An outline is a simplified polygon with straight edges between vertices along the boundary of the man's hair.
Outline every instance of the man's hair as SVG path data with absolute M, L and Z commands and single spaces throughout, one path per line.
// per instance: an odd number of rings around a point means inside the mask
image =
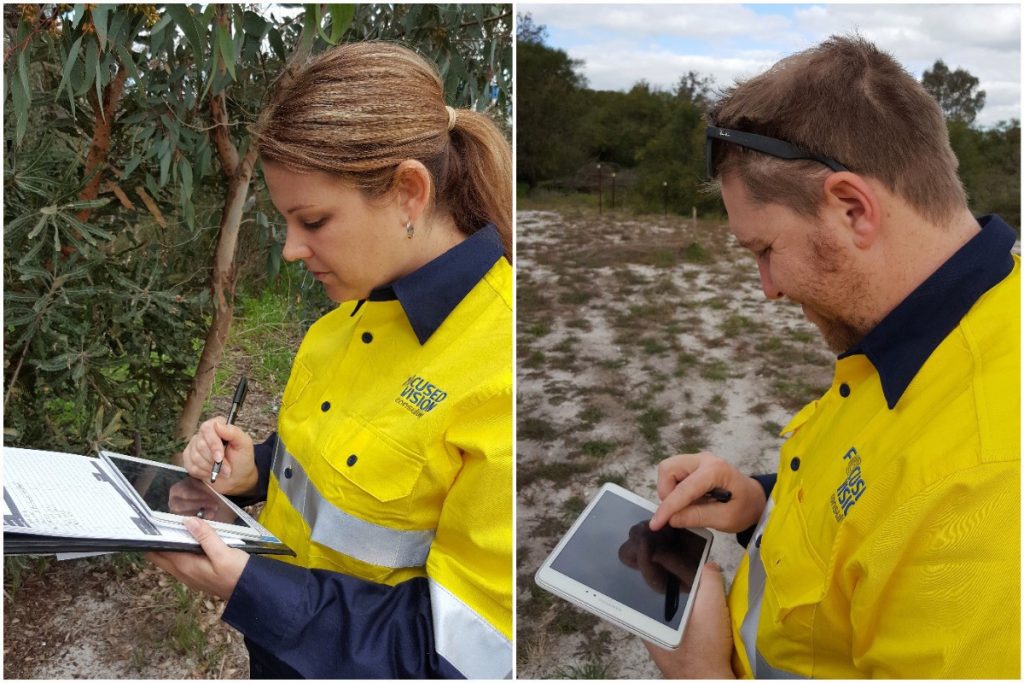
M 944 225 L 966 205 L 966 197 L 957 173 L 958 162 L 952 150 L 941 108 L 928 92 L 889 55 L 860 37 L 834 36 L 818 46 L 783 59 L 766 72 L 725 91 L 708 116 L 712 125 L 775 137 L 839 161 L 852 172 L 876 179 L 927 219 Z M 830 170 L 815 161 L 787 161 L 727 143 L 715 143 L 714 150 L 718 178 L 734 173 L 743 180 L 751 198 L 758 203 L 779 203 L 807 216 L 816 216 L 823 197 L 822 182 Z

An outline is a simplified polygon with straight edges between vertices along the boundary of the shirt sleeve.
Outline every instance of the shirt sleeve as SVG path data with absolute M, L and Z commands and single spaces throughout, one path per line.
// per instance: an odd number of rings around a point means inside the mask
M 250 641 L 306 678 L 324 679 L 347 678 L 457 678 L 459 673 L 434 652 L 430 592 L 426 578 L 417 578 L 392 586 L 374 583 L 331 571 L 299 567 L 258 556 L 251 556 L 222 616 L 224 621 L 238 630 Z
M 512 672 L 513 491 L 512 486 L 513 458 L 512 389 L 507 385 L 451 425 L 446 436 L 447 445 L 461 454 L 462 466 L 445 500 L 434 541 L 427 562 L 437 651 L 465 677 L 497 679 L 511 676 Z
M 389 587 L 331 571 L 304 568 L 252 555 L 225 609 L 222 619 L 245 635 L 247 639 L 307 678 L 507 678 L 512 672 L 511 620 L 512 588 L 512 447 L 511 388 L 472 410 L 448 430 L 447 441 L 463 462 L 447 495 L 426 565 L 428 575 Z
M 254 455 L 258 478 L 256 492 L 249 496 L 228 496 L 237 505 L 244 507 L 258 503 L 266 500 L 269 487 L 270 473 L 275 446 L 277 442 L 277 434 L 275 430 L 263 443 L 254 445 Z
M 855 664 L 866 678 L 1020 678 L 1020 525 L 1019 462 L 986 464 L 953 474 L 906 501 L 872 533 L 845 572 L 851 597 L 850 616 L 853 631 L 852 649 Z
M 764 475 L 753 475 L 753 477 L 761 486 L 764 491 L 766 500 L 770 499 L 771 494 L 777 479 L 777 474 L 772 474 Z M 740 545 L 745 548 L 748 546 L 750 541 L 757 526 L 757 521 L 755 524 L 736 535 L 737 540 Z

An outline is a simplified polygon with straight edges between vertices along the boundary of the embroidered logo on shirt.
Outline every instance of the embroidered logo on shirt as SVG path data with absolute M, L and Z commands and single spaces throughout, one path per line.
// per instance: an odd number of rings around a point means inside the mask
M 863 494 L 867 486 L 862 476 L 861 465 L 862 460 L 855 447 L 851 447 L 842 458 L 847 461 L 846 478 L 831 497 L 831 507 L 837 522 L 843 521 L 851 508 Z
M 394 401 L 404 407 L 417 417 L 431 411 L 448 396 L 448 393 L 424 378 L 417 376 L 411 376 L 403 383 L 400 395 Z

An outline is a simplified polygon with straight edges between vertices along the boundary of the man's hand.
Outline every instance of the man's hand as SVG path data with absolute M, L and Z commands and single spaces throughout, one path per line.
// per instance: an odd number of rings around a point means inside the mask
M 222 467 L 216 482 L 211 486 L 220 493 L 228 495 L 246 495 L 256 490 L 258 475 L 255 465 L 253 441 L 243 430 L 234 425 L 228 425 L 224 417 L 218 416 L 203 423 L 187 445 L 182 455 L 182 465 L 192 477 L 209 482 L 214 462 L 223 460 Z
M 185 523 L 187 529 L 199 542 L 205 554 L 200 555 L 183 552 L 148 552 L 143 556 L 160 568 L 170 573 L 191 588 L 227 600 L 231 595 L 249 559 L 249 555 L 241 550 L 227 546 L 212 528 L 200 519 L 189 518 Z
M 643 641 L 653 660 L 666 679 L 706 678 L 711 679 L 731 679 L 736 677 L 731 668 L 733 645 L 732 633 L 721 568 L 711 561 L 704 568 L 688 624 L 680 647 L 675 650 L 667 650 Z
M 650 521 L 651 530 L 658 530 L 667 523 L 676 528 L 705 527 L 725 532 L 738 533 L 755 524 L 760 518 L 766 503 L 764 491 L 758 482 L 721 458 L 710 453 L 676 455 L 659 463 L 657 489 L 661 503 Z M 713 488 L 724 488 L 732 493 L 731 501 L 724 503 L 704 497 Z

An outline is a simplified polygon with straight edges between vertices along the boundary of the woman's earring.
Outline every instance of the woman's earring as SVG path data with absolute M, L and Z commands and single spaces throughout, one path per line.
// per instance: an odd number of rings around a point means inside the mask
M 414 231 L 415 229 L 413 224 L 411 220 L 407 220 L 405 224 L 406 233 L 407 239 L 412 239 L 414 235 Z

